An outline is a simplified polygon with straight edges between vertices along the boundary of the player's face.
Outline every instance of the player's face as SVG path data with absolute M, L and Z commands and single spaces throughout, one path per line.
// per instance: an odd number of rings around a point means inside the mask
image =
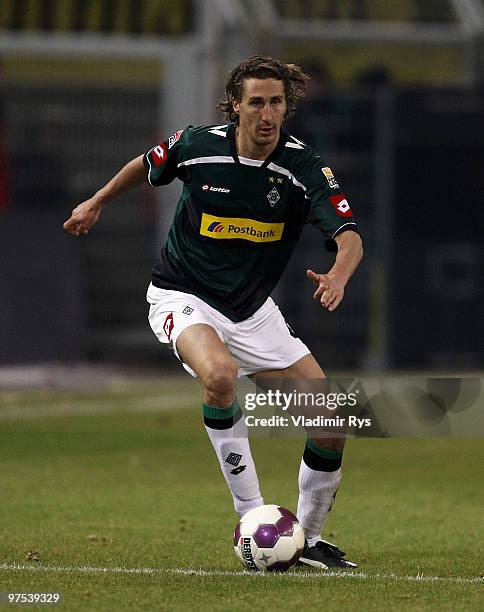
M 279 138 L 280 130 L 286 110 L 286 105 L 283 81 L 272 78 L 264 79 L 249 78 L 244 80 L 242 92 L 242 101 L 233 100 L 233 107 L 239 116 L 239 130 L 253 147 L 268 148 L 276 145 Z

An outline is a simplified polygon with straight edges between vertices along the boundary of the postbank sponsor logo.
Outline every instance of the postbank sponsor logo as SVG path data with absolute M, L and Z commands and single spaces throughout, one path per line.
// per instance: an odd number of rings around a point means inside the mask
M 280 241 L 284 227 L 284 223 L 267 223 L 245 218 L 217 217 L 203 212 L 200 227 L 200 235 L 218 239 L 241 239 L 259 243 L 268 242 Z
M 208 232 L 220 233 L 224 229 L 224 225 L 217 221 L 211 222 L 207 229 Z

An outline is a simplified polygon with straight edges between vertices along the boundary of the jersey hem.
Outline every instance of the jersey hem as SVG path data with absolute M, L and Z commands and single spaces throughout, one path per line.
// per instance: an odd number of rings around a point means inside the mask
M 234 323 L 239 323 L 246 320 L 252 316 L 264 302 L 248 313 L 240 314 L 226 309 L 220 306 L 220 304 L 201 292 L 198 292 L 190 287 L 180 287 L 161 281 L 154 276 L 152 276 L 151 281 L 154 286 L 160 289 L 178 291 L 192 295 L 198 298 L 209 305 Z M 264 300 L 266 300 L 268 296 L 266 296 Z

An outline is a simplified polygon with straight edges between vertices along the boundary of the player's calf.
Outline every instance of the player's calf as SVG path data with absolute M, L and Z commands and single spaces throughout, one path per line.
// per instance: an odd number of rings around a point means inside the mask
M 205 404 L 203 406 L 204 421 L 206 430 L 214 448 L 219 464 L 232 496 L 235 511 L 241 516 L 253 508 L 264 503 L 260 493 L 258 480 L 250 449 L 246 424 L 236 399 L 231 405 L 225 408 L 215 408 Z

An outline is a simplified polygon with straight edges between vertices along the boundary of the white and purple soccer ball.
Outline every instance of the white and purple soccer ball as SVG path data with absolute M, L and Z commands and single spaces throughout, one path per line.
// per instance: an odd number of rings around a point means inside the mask
M 271 504 L 257 507 L 246 513 L 235 527 L 234 536 L 234 548 L 236 554 L 247 570 L 258 571 L 275 571 L 284 572 L 297 563 L 304 549 L 305 538 L 303 529 L 295 515 L 285 508 Z

